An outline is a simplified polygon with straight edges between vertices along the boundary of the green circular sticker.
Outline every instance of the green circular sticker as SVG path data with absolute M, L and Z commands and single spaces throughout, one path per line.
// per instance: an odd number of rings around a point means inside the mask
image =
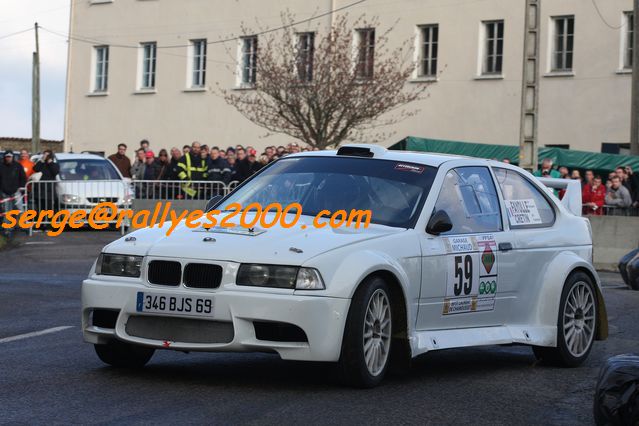
M 497 285 L 495 280 L 493 280 L 490 285 L 490 290 L 492 294 L 496 293 L 496 285 Z
M 481 280 L 479 287 L 479 294 L 484 294 L 486 290 L 486 283 L 482 281 Z

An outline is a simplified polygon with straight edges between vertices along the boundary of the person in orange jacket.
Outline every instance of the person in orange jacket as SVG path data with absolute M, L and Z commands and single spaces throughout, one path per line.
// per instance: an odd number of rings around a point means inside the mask
M 26 149 L 22 149 L 20 152 L 20 157 L 19 164 L 23 167 L 27 180 L 34 173 L 33 166 L 34 168 L 34 163 L 30 160 L 30 156 L 28 151 Z

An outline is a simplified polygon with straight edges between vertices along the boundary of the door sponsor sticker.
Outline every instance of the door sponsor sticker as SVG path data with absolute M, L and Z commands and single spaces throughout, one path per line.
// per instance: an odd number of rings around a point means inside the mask
M 447 261 L 447 286 L 443 309 L 443 315 L 489 311 L 494 309 L 496 295 L 498 284 L 498 268 L 497 245 L 493 235 L 488 233 L 487 235 L 456 237 L 444 238 L 444 243 L 449 253 L 446 257 Z
M 518 200 L 505 200 L 508 215 L 511 225 L 528 225 L 541 224 L 542 221 L 534 199 L 522 199 Z

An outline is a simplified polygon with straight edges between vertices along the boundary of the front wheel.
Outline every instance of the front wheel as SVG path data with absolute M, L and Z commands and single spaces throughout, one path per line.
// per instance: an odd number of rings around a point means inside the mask
M 125 343 L 118 340 L 114 340 L 106 344 L 95 344 L 94 347 L 99 358 L 105 363 L 114 367 L 125 368 L 141 368 L 150 360 L 154 353 L 154 349 Z
M 390 293 L 388 286 L 384 280 L 379 277 L 373 277 L 366 280 L 358 289 L 353 298 L 347 319 L 339 364 L 342 377 L 348 384 L 359 387 L 374 387 L 382 381 L 389 364 L 389 356 L 391 348 L 393 326 Z
M 558 316 L 557 347 L 533 347 L 534 355 L 542 361 L 563 366 L 574 367 L 583 363 L 591 351 L 595 336 L 597 312 L 597 304 L 594 284 L 589 276 L 581 271 L 571 275 L 565 283 L 561 298 Z

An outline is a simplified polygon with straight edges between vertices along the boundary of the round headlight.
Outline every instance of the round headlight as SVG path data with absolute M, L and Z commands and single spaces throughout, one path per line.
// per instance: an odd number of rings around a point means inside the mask
M 268 266 L 260 265 L 251 265 L 248 274 L 248 279 L 252 285 L 261 286 L 266 285 L 270 277 L 269 270 Z

